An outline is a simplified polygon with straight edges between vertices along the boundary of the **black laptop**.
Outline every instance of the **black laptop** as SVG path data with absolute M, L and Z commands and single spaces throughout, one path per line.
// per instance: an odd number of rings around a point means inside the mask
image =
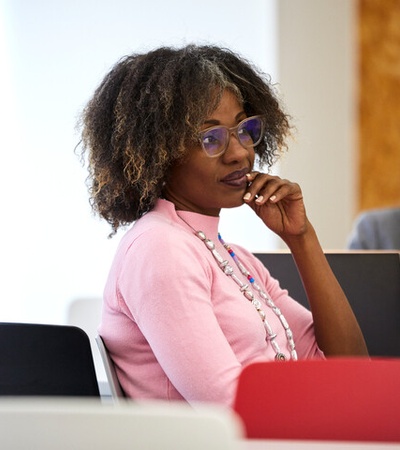
M 347 296 L 363 332 L 371 356 L 383 356 L 400 357 L 400 252 L 359 252 L 355 251 L 340 253 L 325 253 L 331 267 Z M 281 286 L 289 291 L 289 295 L 308 308 L 307 298 L 291 254 L 287 253 L 254 253 L 268 269 L 273 277 L 279 280 Z

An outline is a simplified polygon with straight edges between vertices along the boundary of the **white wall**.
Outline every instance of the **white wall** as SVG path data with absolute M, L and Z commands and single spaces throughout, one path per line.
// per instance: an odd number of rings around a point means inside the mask
M 73 298 L 100 296 L 118 239 L 107 240 L 109 228 L 91 215 L 84 181 L 86 174 L 73 150 L 79 139 L 74 131 L 77 115 L 104 74 L 117 59 L 129 52 L 145 50 L 163 44 L 181 44 L 191 42 L 212 42 L 228 46 L 242 53 L 276 78 L 276 37 L 275 0 L 220 0 L 216 2 L 210 0 L 194 3 L 183 0 L 155 0 L 143 3 L 136 0 L 78 0 L 0 0 L 0 52 L 1 64 L 0 79 L 2 155 L 0 185 L 2 214 L 0 224 L 0 252 L 1 274 L 0 321 L 32 321 L 56 323 L 64 321 L 66 306 Z M 269 233 L 255 232 L 247 217 L 243 221 L 235 211 L 233 227 L 226 218 L 222 219 L 225 239 L 238 240 L 253 250 L 257 244 L 264 249 L 275 245 Z
M 295 139 L 281 165 L 282 176 L 298 181 L 302 186 L 308 210 L 308 214 L 316 228 L 324 249 L 341 249 L 345 246 L 355 212 L 356 190 L 356 94 L 355 90 L 356 58 L 355 45 L 356 35 L 355 0 L 278 0 L 279 32 L 279 78 L 286 105 L 297 129 Z
M 66 306 L 72 298 L 100 296 L 118 238 L 107 240 L 109 228 L 91 215 L 84 181 L 86 174 L 73 150 L 78 140 L 74 127 L 78 113 L 108 68 L 123 54 L 147 49 L 158 45 L 209 41 L 229 46 L 251 59 L 280 82 L 287 106 L 297 128 L 296 139 L 280 168 L 282 174 L 301 183 L 310 215 L 325 248 L 343 248 L 354 212 L 355 185 L 353 139 L 353 68 L 352 25 L 355 0 L 247 0 L 204 1 L 192 4 L 183 0 L 154 0 L 145 4 L 131 0 L 108 2 L 104 0 L 0 0 L 0 98 L 2 154 L 0 185 L 2 211 L 0 225 L 0 251 L 1 275 L 0 320 L 63 322 Z M 225 239 L 241 242 L 251 250 L 265 251 L 278 245 L 277 241 L 265 231 L 257 219 L 240 208 L 224 213 L 221 226 Z

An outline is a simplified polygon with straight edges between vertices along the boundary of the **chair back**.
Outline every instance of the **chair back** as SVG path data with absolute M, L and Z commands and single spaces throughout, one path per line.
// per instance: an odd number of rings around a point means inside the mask
M 326 256 L 331 267 L 343 289 L 356 316 L 364 336 L 370 356 L 379 356 L 400 357 L 400 252 L 351 251 L 342 253 L 327 252 Z M 308 301 L 291 253 L 256 253 L 255 255 L 260 259 L 270 272 L 272 276 L 279 280 L 281 287 L 287 289 L 290 296 L 308 308 Z
M 103 363 L 111 395 L 114 402 L 118 403 L 120 399 L 126 397 L 121 387 L 118 379 L 113 361 L 111 359 L 107 349 L 101 336 L 97 335 L 95 338 Z
M 72 326 L 19 323 L 0 323 L 0 395 L 17 396 L 82 396 L 99 397 L 99 391 L 89 339 L 87 335 L 81 329 Z
M 304 360 L 300 361 L 255 363 L 245 367 L 239 379 L 234 409 L 243 420 L 248 438 L 269 439 L 323 440 L 346 441 L 383 441 L 400 442 L 400 359 L 333 358 L 328 360 Z

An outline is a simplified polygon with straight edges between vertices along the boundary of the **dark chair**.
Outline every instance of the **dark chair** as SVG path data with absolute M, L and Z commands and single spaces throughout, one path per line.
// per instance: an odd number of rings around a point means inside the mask
M 0 323 L 0 395 L 15 396 L 77 396 L 100 397 L 89 339 L 85 332 L 79 328 L 73 326 L 18 323 Z
M 400 442 L 400 360 L 395 358 L 370 360 L 366 358 L 334 358 L 327 360 L 309 360 L 278 362 L 254 363 L 244 368 L 239 378 L 234 409 L 243 420 L 248 438 L 261 439 L 276 439 L 395 442 Z
M 331 267 L 346 294 L 362 330 L 371 356 L 385 356 L 400 357 L 400 254 L 396 252 L 349 252 L 339 253 L 325 253 Z M 308 308 L 307 298 L 291 254 L 287 253 L 256 253 L 255 255 L 261 260 L 270 272 L 272 276 L 279 280 L 281 286 L 289 291 L 289 295 Z

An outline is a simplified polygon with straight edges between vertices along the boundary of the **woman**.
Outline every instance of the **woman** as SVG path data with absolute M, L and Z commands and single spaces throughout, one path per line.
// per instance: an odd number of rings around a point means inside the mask
M 243 366 L 255 361 L 319 358 L 332 355 L 367 355 L 366 347 L 358 325 L 345 296 L 330 269 L 313 228 L 307 218 L 300 187 L 295 183 L 253 170 L 256 155 L 261 165 L 270 166 L 284 146 L 289 130 L 288 118 L 282 110 L 268 81 L 251 65 L 230 51 L 216 47 L 191 45 L 181 49 L 163 48 L 144 54 L 130 56 L 119 61 L 101 83 L 83 114 L 83 144 L 88 156 L 92 205 L 97 213 L 111 224 L 114 233 L 122 226 L 136 222 L 121 240 L 105 289 L 102 321 L 99 330 L 114 361 L 120 382 L 127 395 L 136 398 L 216 402 L 232 406 L 238 377 Z M 307 292 L 312 314 L 288 296 L 260 262 L 251 253 L 236 245 L 229 246 L 217 235 L 220 209 L 236 207 L 244 203 L 251 207 L 269 228 L 279 235 L 291 250 Z

